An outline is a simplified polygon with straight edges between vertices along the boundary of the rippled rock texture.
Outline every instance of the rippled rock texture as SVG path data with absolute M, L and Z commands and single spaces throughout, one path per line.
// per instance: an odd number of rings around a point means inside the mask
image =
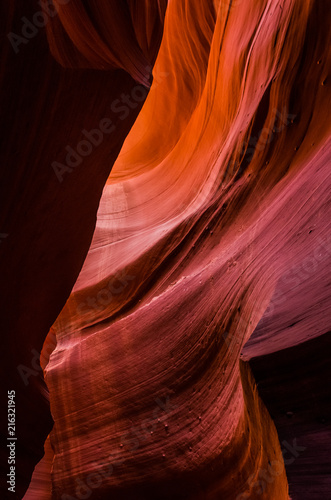
M 119 500 L 246 500 L 318 500 L 331 496 L 329 468 L 331 449 L 330 404 L 330 252 L 330 75 L 330 17 L 327 0 L 200 0 L 152 1 L 52 0 L 41 6 L 48 17 L 35 35 L 22 16 L 35 23 L 36 1 L 26 5 L 17 0 L 5 9 L 8 33 L 22 33 L 26 42 L 9 35 L 4 51 L 7 68 L 2 73 L 4 117 L 4 167 L 4 211 L 1 247 L 5 293 L 1 320 L 7 336 L 2 354 L 7 383 L 17 391 L 18 437 L 21 443 L 17 465 L 19 498 L 30 500 L 114 499 Z

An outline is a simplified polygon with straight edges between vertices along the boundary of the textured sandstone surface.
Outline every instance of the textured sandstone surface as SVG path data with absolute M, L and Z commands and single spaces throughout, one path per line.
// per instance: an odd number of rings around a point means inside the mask
M 18 198 L 20 203 L 4 226 L 9 237 L 0 245 L 8 287 L 2 321 L 9 332 L 2 363 L 21 386 L 22 425 L 20 438 L 24 446 L 20 466 L 22 496 L 36 467 L 24 500 L 110 499 L 122 500 L 245 500 L 316 500 L 330 496 L 329 460 L 331 448 L 329 370 L 330 336 L 330 138 L 329 15 L 326 0 L 168 1 L 114 2 L 72 0 L 58 8 L 58 15 L 49 21 L 34 51 L 32 39 L 18 62 L 12 54 L 8 82 L 27 73 L 33 86 L 32 63 L 41 73 L 40 92 L 31 89 L 31 103 L 8 131 L 26 130 L 16 163 L 21 166 L 9 172 L 8 200 Z M 52 161 L 65 162 L 66 144 L 74 147 L 87 137 L 82 131 L 103 130 L 105 117 L 115 126 L 72 172 L 51 169 Z M 40 362 L 47 387 L 42 386 L 41 369 L 23 385 L 17 365 L 31 366 L 31 348 L 42 351 Z M 10 281 L 16 267 L 22 269 L 19 283 Z M 8 7 L 14 23 L 21 16 Z M 8 139 L 8 161 L 14 155 Z M 7 99 L 8 114 L 15 104 Z M 13 304 L 20 313 L 13 318 Z

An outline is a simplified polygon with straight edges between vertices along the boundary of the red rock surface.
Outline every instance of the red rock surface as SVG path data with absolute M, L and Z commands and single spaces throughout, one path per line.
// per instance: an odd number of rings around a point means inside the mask
M 297 500 L 329 498 L 331 486 L 328 474 L 330 451 L 330 392 L 325 382 L 329 378 L 330 280 L 330 165 L 329 14 L 326 0 L 175 1 L 165 2 L 71 1 L 58 6 L 58 15 L 49 21 L 39 40 L 32 40 L 15 55 L 7 53 L 9 65 L 2 84 L 30 77 L 28 91 L 22 94 L 22 110 L 5 133 L 6 216 L 1 227 L 8 236 L 1 244 L 6 290 L 2 320 L 8 333 L 2 361 L 19 394 L 22 452 L 18 466 L 20 492 L 24 492 L 51 426 L 46 396 L 54 423 L 45 446 L 45 456 L 35 468 L 25 500 L 78 498 L 132 500 L 162 499 Z M 65 162 L 66 145 L 77 145 L 88 136 L 81 131 L 100 128 L 103 118 L 111 118 L 115 127 L 74 171 L 54 171 L 52 161 Z M 16 366 L 31 366 L 31 347 L 39 352 L 49 330 L 41 358 L 47 389 L 40 390 L 41 370 L 24 386 Z M 8 26 L 19 24 L 22 4 L 17 2 L 16 10 L 8 7 Z M 17 104 L 7 93 L 3 102 L 7 115 Z M 153 65 L 154 80 L 147 98 L 143 90 Z M 123 92 L 132 96 L 124 105 L 117 101 Z
M 77 278 L 90 244 L 95 225 L 97 209 L 103 187 L 124 140 L 143 103 L 137 101 L 124 120 L 111 110 L 112 103 L 123 94 L 130 93 L 138 84 L 128 73 L 121 69 L 101 71 L 92 66 L 81 69 L 60 66 L 50 53 L 45 31 L 55 19 L 49 17 L 45 28 L 26 28 L 28 22 L 33 23 L 34 15 L 42 10 L 37 1 L 26 2 L 15 0 L 1 5 L 2 33 L 19 35 L 26 41 L 17 45 L 17 38 L 2 39 L 1 92 L 1 154 L 1 175 L 0 268 L 2 285 L 0 322 L 3 335 L 3 348 L 1 352 L 1 364 L 4 376 L 4 405 L 7 398 L 7 390 L 16 389 L 17 435 L 20 445 L 17 449 L 17 494 L 20 499 L 29 483 L 34 466 L 43 455 L 44 442 L 53 425 L 44 386 L 33 351 L 40 352 L 48 331 L 63 307 Z M 112 120 L 117 130 L 106 138 L 71 171 L 58 169 L 59 179 L 52 166 L 54 161 L 66 166 L 67 146 L 75 150 L 84 137 L 83 130 L 90 131 L 98 128 L 104 117 Z M 162 33 L 162 19 L 155 18 L 154 58 L 157 51 L 157 39 Z M 3 470 L 7 470 L 7 449 L 2 449 Z M 8 494 L 4 473 L 1 477 L 4 494 Z M 5 421 L 0 430 L 6 438 L 7 426 Z M 69 43 L 67 50 L 61 42 L 61 47 L 70 54 Z M 26 32 L 30 38 L 22 37 Z

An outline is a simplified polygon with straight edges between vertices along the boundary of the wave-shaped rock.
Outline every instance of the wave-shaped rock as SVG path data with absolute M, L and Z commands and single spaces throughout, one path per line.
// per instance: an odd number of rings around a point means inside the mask
M 57 101 L 50 109 L 66 126 L 51 144 L 53 153 L 59 143 L 76 144 L 75 154 L 86 147 L 78 141 L 100 142 L 73 173 L 56 167 L 51 181 L 36 172 L 43 142 L 29 152 L 36 163 L 35 201 L 36 218 L 13 236 L 18 241 L 41 220 L 37 259 L 24 261 L 30 275 L 43 255 L 46 269 L 39 270 L 42 293 L 20 300 L 29 313 L 26 341 L 21 344 L 21 361 L 30 345 L 39 349 L 52 322 L 41 359 L 54 425 L 45 446 L 45 458 L 37 465 L 25 499 L 113 498 L 129 500 L 164 499 L 317 499 L 330 493 L 327 477 L 329 393 L 326 387 L 318 387 L 318 379 L 328 376 L 327 333 L 330 323 L 328 259 L 330 254 L 330 193 L 329 171 L 330 143 L 327 110 L 330 103 L 327 4 L 318 0 L 196 1 L 163 2 L 69 2 L 56 2 L 58 15 L 45 27 L 51 53 L 65 69 L 60 69 L 47 53 L 48 67 L 44 85 Z M 38 310 L 45 310 L 33 336 L 29 333 Z M 30 138 L 41 132 L 42 120 L 38 114 Z M 148 95 L 141 84 L 148 85 L 152 65 L 154 78 Z M 46 431 L 43 426 L 39 439 L 39 455 Z M 49 196 L 57 208 L 49 216 Z M 57 276 L 55 262 L 64 262 Z M 29 285 L 38 290 L 38 280 Z M 60 152 L 56 162 L 64 164 Z M 87 109 L 81 110 L 84 95 Z M 86 80 L 87 93 L 80 88 Z

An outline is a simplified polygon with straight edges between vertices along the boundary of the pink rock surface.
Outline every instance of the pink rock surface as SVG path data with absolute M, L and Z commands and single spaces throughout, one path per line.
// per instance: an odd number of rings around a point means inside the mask
M 24 500 L 43 499 L 189 500 L 299 499 L 327 498 L 331 490 L 326 474 L 330 452 L 329 389 L 318 382 L 328 379 L 330 311 L 330 151 L 329 30 L 327 2 L 316 0 L 187 1 L 166 2 L 129 2 L 70 1 L 46 27 L 50 53 L 69 71 L 56 69 L 63 80 L 70 75 L 52 112 L 65 119 L 66 127 L 56 141 L 81 140 L 78 124 L 90 130 L 94 121 L 106 116 L 118 89 L 131 95 L 125 110 L 118 111 L 115 133 L 84 160 L 84 169 L 66 175 L 55 191 L 64 208 L 54 210 L 53 219 L 41 219 L 39 255 L 47 255 L 48 271 L 36 276 L 46 285 L 41 296 L 26 297 L 39 283 L 34 281 L 19 301 L 29 311 L 27 333 L 17 360 L 28 363 L 26 352 L 31 345 L 39 349 L 52 323 L 41 358 L 54 425 L 46 443 L 46 454 L 36 467 Z M 39 215 L 49 208 L 51 188 L 36 198 L 35 209 Z M 147 98 L 132 82 L 148 83 L 147 63 L 153 66 L 153 82 Z M 64 246 L 64 235 L 57 242 L 52 220 L 71 237 Z M 39 308 L 46 309 L 33 337 L 30 333 Z M 81 111 L 81 88 L 87 78 L 86 110 Z M 44 416 L 39 435 L 39 454 L 47 429 Z M 29 277 L 41 263 L 25 259 Z M 25 319 L 24 314 L 17 322 L 17 340 Z M 74 79 L 66 106 L 64 91 Z M 57 277 L 55 263 L 64 262 Z M 50 69 L 56 63 L 47 55 Z M 22 240 L 23 228 L 15 238 Z

